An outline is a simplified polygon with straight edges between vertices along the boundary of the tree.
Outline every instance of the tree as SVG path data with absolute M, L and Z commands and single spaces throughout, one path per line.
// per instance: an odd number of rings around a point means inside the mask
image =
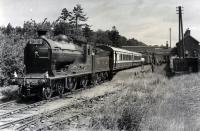
M 35 38 L 37 35 L 37 25 L 35 21 L 35 20 L 30 19 L 32 20 L 28 21 L 25 21 L 23 26 L 24 32 L 25 37 L 28 38 Z
M 99 30 L 96 32 L 95 33 L 95 37 L 93 37 L 93 42 L 97 43 L 97 45 L 100 44 L 111 45 L 112 43 L 113 42 L 109 39 L 108 35 L 109 31 L 105 31 Z
M 10 23 L 9 22 L 6 28 L 4 33 L 8 35 L 12 33 L 14 29 Z
M 71 18 L 71 14 L 73 13 L 69 12 L 66 8 L 64 8 L 61 13 L 61 16 L 58 18 L 60 19 L 64 21 L 65 22 L 69 22 L 67 21 Z
M 87 41 L 91 41 L 92 37 L 91 39 L 92 34 L 92 30 L 91 30 L 89 25 L 85 24 L 87 25 L 83 28 L 83 34 L 87 40 Z
M 77 4 L 76 7 L 74 7 L 70 21 L 71 24 L 75 25 L 76 29 L 77 30 L 79 26 L 82 26 L 86 24 L 78 24 L 79 21 L 84 22 L 88 19 L 86 16 L 86 14 L 84 14 L 83 9 L 81 6 L 82 5 Z
M 63 8 L 61 12 L 61 16 L 54 22 L 53 23 L 52 25 L 54 26 L 54 35 L 64 34 L 65 35 L 71 35 L 73 31 L 72 32 L 72 28 L 73 28 L 69 22 L 70 18 L 71 20 L 72 14 L 73 13 L 69 12 L 66 8 Z
M 68 23 L 63 22 L 59 22 L 55 24 L 54 29 L 54 34 L 57 35 L 61 34 L 68 35 L 74 34 L 73 33 L 72 26 Z
M 112 41 L 113 45 L 114 46 L 115 46 L 119 47 L 120 45 L 119 44 L 119 40 L 120 36 L 118 31 L 115 26 L 113 26 L 111 31 L 110 31 L 108 35 L 109 35 L 109 39 Z
M 16 34 L 18 34 L 23 35 L 24 33 L 24 31 L 22 27 L 18 26 L 14 28 L 16 29 L 15 30 Z
M 23 26 L 24 34 L 25 38 L 29 39 L 30 38 L 36 38 L 38 37 L 37 32 L 39 30 L 44 30 L 48 32 L 48 34 L 49 38 L 51 34 L 52 36 L 52 28 L 53 26 L 51 22 L 47 21 L 47 18 L 46 18 L 42 21 L 44 22 L 36 23 L 36 21 L 31 19 L 32 20 L 26 21 L 25 21 Z
M 146 46 L 146 44 L 144 44 L 144 43 L 137 40 L 133 38 L 129 39 L 127 42 L 127 46 Z
M 121 46 L 125 46 L 127 44 L 127 40 L 126 37 L 120 35 L 119 40 L 119 44 L 120 48 Z

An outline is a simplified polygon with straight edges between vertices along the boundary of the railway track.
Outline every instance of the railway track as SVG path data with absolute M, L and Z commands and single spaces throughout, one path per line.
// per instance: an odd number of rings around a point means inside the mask
M 58 96 L 55 96 L 48 100 L 45 100 L 34 103 L 29 105 L 17 103 L 16 101 L 13 101 L 1 104 L 0 107 L 0 130 L 16 126 L 25 125 L 23 124 L 29 123 L 29 124 L 36 119 L 41 115 L 43 114 L 37 115 L 39 114 L 33 115 L 37 110 L 37 106 L 38 107 L 52 101 L 59 99 L 62 99 Z M 83 90 L 85 89 L 81 88 L 72 92 L 68 92 L 63 95 L 63 99 L 64 99 L 71 94 L 74 94 Z
M 14 101 L 11 101 L 0 104 L 0 109 L 2 109 L 12 104 L 16 103 L 16 100 L 12 100 Z
M 112 93 L 108 93 L 100 96 L 95 97 L 90 99 L 82 100 L 79 102 L 75 104 L 72 104 L 61 107 L 51 111 L 45 112 L 47 113 L 42 113 L 37 116 L 34 116 L 34 118 L 26 123 L 25 123 L 14 130 L 19 131 L 23 131 L 29 128 L 29 130 L 40 131 L 44 130 L 49 129 L 55 126 L 58 127 L 58 125 L 62 125 L 68 123 L 68 124 L 75 119 L 79 119 L 77 118 L 82 115 L 87 112 L 81 113 L 78 110 L 77 112 L 75 111 L 68 112 L 69 114 L 69 116 L 59 121 L 54 122 L 56 121 L 49 120 L 50 121 L 49 123 L 51 124 L 45 124 L 42 122 L 41 121 L 44 117 L 46 121 L 47 121 L 53 116 L 61 112 L 66 111 L 73 108 L 76 108 L 76 105 L 82 104 L 86 103 L 90 101 L 96 101 L 111 94 L 113 94 L 113 91 Z M 38 124 L 39 122 L 39 126 Z
M 69 125 L 72 121 L 77 120 L 78 120 L 78 118 L 82 115 L 84 114 L 82 113 L 75 113 L 77 114 L 73 114 L 73 115 L 66 118 L 62 120 L 58 121 L 54 123 L 49 124 L 45 126 L 41 127 L 35 130 L 37 131 L 41 131 L 51 129 L 54 127 L 58 127 L 65 124 Z
M 10 127 L 22 125 L 22 127 L 28 123 L 29 124 L 30 124 L 36 120 L 33 120 L 38 118 L 38 115 L 30 115 L 32 114 L 37 110 L 37 106 L 38 107 L 52 101 L 54 101 L 58 99 L 61 99 L 60 96 L 55 96 L 48 100 L 45 100 L 37 102 L 30 104 L 27 105 L 26 103 L 19 103 L 15 100 L 8 102 L 0 104 L 0 130 L 3 129 L 9 128 Z M 74 94 L 83 90 L 86 90 L 94 86 L 95 85 L 90 85 L 86 88 L 82 88 L 75 90 L 74 91 L 65 93 L 62 97 L 62 99 L 64 99 L 69 96 L 69 95 Z M 100 82 L 99 84 L 101 84 Z M 27 113 L 28 112 L 30 113 Z

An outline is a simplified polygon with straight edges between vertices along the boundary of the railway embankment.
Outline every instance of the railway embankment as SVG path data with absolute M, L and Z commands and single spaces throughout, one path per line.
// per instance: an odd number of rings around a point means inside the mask
M 60 126 L 62 129 L 75 130 L 122 130 L 161 131 L 171 131 L 194 130 L 199 130 L 200 128 L 199 120 L 200 112 L 200 101 L 199 97 L 200 91 L 200 81 L 199 83 L 200 74 L 194 74 L 179 76 L 168 79 L 164 74 L 162 67 L 158 67 L 154 73 L 147 73 L 133 78 L 134 74 L 133 70 L 128 70 L 118 73 L 115 77 L 112 82 L 114 83 L 120 80 L 120 86 L 127 87 L 117 93 L 108 96 L 103 98 L 99 101 L 96 101 L 87 106 L 87 104 L 82 111 L 83 115 L 79 116 L 77 119 L 73 120 L 67 124 Z
M 99 106 L 99 101 L 105 102 L 104 101 L 105 98 L 109 98 L 113 95 L 116 94 L 120 94 L 123 90 L 127 88 L 128 87 L 123 85 L 124 81 L 126 81 L 126 77 L 123 76 L 123 73 L 119 72 L 113 79 L 112 81 L 109 81 L 96 86 L 95 87 L 75 92 L 65 96 L 65 97 L 60 99 L 56 99 L 52 101 L 46 102 L 32 106 L 29 105 L 25 106 L 20 106 L 19 109 L 12 106 L 11 110 L 8 112 L 5 112 L 7 106 L 5 106 L 0 110 L 5 111 L 2 114 L 1 125 L 1 129 L 9 129 L 14 130 L 12 129 L 21 130 L 37 130 L 44 129 L 48 128 L 57 123 L 63 123 L 63 121 L 68 123 L 73 118 L 84 116 L 85 113 L 91 112 L 90 110 L 94 107 L 96 102 Z M 125 72 L 130 75 L 131 75 L 132 79 L 139 79 L 146 72 L 150 71 L 150 67 L 146 65 L 142 71 L 140 67 L 136 68 L 129 70 L 123 71 L 121 72 Z M 9 116 L 3 114 L 7 114 L 9 113 Z M 16 105 L 20 105 L 18 104 L 16 103 Z
M 200 74 L 194 74 L 178 76 L 170 78 L 166 77 L 163 70 L 164 66 L 156 67 L 154 73 L 150 72 L 150 67 L 145 66 L 145 70 L 141 72 L 141 67 L 122 71 L 117 73 L 112 80 L 82 91 L 69 95 L 64 98 L 52 101 L 37 107 L 32 114 L 28 111 L 23 114 L 37 115 L 36 119 L 31 120 L 26 123 L 21 125 L 17 124 L 13 125 L 10 129 L 28 130 L 99 130 L 139 130 L 143 131 L 150 130 L 154 131 L 189 130 L 197 130 L 200 128 L 199 121 L 200 111 L 199 113 L 200 105 L 200 101 L 199 97 L 200 91 L 200 81 L 199 83 Z

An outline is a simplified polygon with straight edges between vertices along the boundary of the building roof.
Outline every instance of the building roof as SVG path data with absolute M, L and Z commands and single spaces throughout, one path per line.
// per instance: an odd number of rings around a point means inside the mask
M 190 35 L 188 35 L 184 37 L 184 39 L 191 38 L 192 39 L 197 43 L 199 43 L 199 41 L 195 39 L 195 38 Z M 182 43 L 182 40 L 179 42 L 177 42 L 178 45 L 181 41 Z
M 197 43 L 199 43 L 199 41 L 195 39 L 195 38 L 191 36 L 191 30 L 189 28 L 185 31 L 183 39 L 186 40 L 184 39 L 189 39 L 189 38 L 193 40 Z M 178 44 L 182 42 L 182 40 L 178 42 L 176 43 Z

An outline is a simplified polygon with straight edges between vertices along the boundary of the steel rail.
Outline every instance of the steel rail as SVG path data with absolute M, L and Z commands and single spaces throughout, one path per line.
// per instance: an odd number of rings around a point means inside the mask
M 38 114 L 36 118 L 36 116 L 32 117 L 33 119 L 22 125 L 15 129 L 17 131 L 22 131 L 26 129 L 24 128 L 26 128 L 30 125 L 35 123 L 39 120 L 38 119 L 48 116 L 52 116 L 68 109 L 73 108 L 73 106 L 77 104 L 81 104 L 89 101 L 96 100 L 100 98 L 108 96 L 110 94 L 111 94 L 113 93 L 109 93 L 107 94 L 106 94 L 94 97 L 90 99 L 84 99 L 77 103 L 76 104 L 72 104 L 64 106 L 61 107 L 53 110 Z M 75 115 L 71 117 L 74 117 L 78 115 L 82 114 L 84 113 L 78 113 Z M 68 118 L 65 120 L 65 119 L 61 121 L 68 121 L 66 120 L 70 118 Z M 56 121 L 55 125 L 57 123 Z M 27 119 L 29 119 L 28 117 Z M 0 128 L 1 130 L 1 126 Z
M 0 109 L 4 108 L 6 106 L 16 102 L 16 100 L 12 100 L 14 101 L 11 101 L 0 104 Z
M 1 118 L 6 118 L 4 117 L 8 118 L 6 116 L 14 115 L 15 114 L 23 111 L 34 107 L 39 106 L 46 103 L 54 100 L 59 99 L 59 96 L 56 96 L 50 99 L 51 100 L 46 100 L 35 103 L 32 104 L 25 107 L 19 108 L 21 109 L 17 109 L 15 110 L 1 115 Z M 23 123 L 23 121 L 28 121 L 29 124 L 31 120 L 33 121 L 37 120 L 38 117 L 43 116 L 47 113 L 39 113 L 40 114 L 38 114 L 31 116 L 30 116 L 17 120 L 5 123 L 5 124 L 0 125 L 0 129 L 4 129 L 10 127 L 12 125 L 19 123 Z M 67 108 L 71 108 L 69 107 L 75 105 L 73 104 L 71 105 L 70 105 L 58 108 L 49 112 L 46 114 L 53 114 L 58 112 L 62 110 L 66 110 Z M 79 89 L 78 89 L 72 92 L 69 92 L 65 93 L 63 97 L 65 97 L 71 94 L 77 93 L 83 90 L 86 90 L 90 88 L 85 89 L 81 88 Z

